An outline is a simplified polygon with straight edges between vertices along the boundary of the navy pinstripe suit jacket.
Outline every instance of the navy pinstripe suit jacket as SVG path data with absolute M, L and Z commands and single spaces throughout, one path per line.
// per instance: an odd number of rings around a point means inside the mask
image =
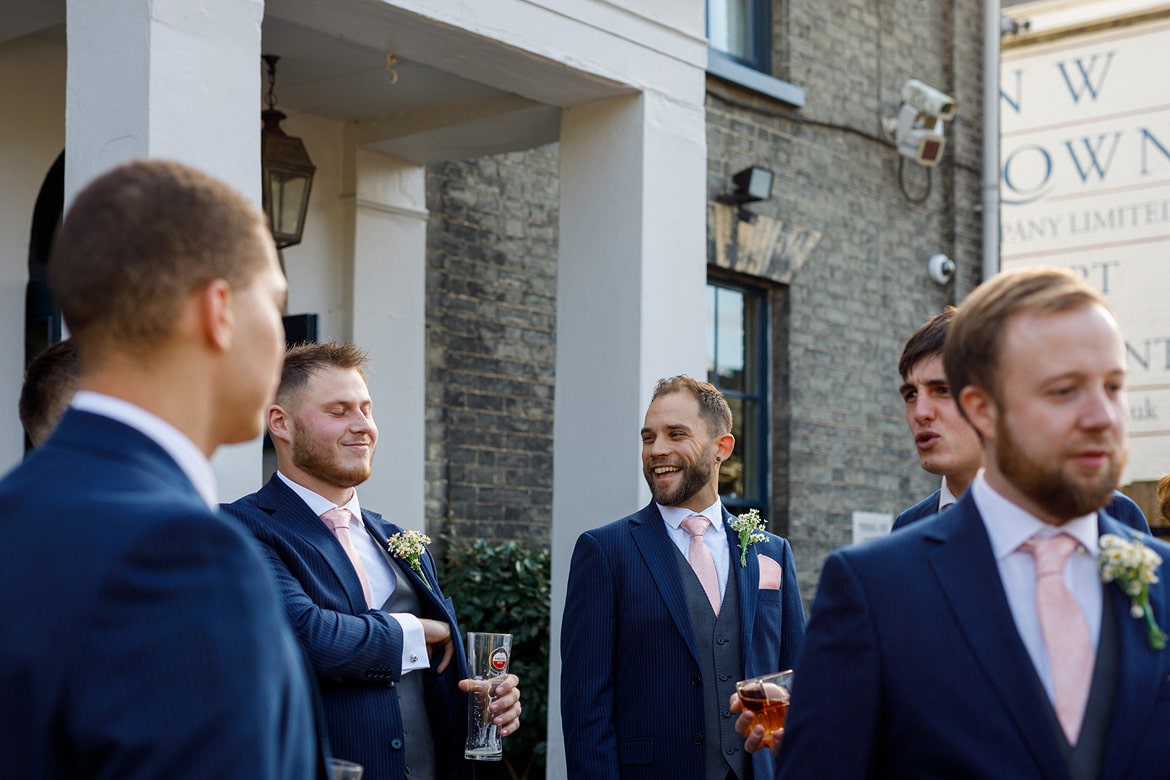
M 674 547 L 657 506 L 653 502 L 638 513 L 581 535 L 573 555 L 562 627 L 561 704 L 569 780 L 661 780 L 665 778 L 702 778 L 704 771 L 704 727 L 702 675 L 710 672 L 710 660 L 698 657 Z M 731 573 L 738 578 L 744 677 L 793 668 L 803 641 L 805 621 L 791 548 L 787 540 L 768 533 L 767 540 L 749 546 L 746 567 L 741 567 L 738 536 L 729 526 L 730 514 L 723 512 L 731 555 Z M 767 555 L 782 566 L 781 590 L 759 589 L 759 556 Z M 770 780 L 773 775 L 772 757 L 764 751 L 753 758 L 755 780 Z
M 360 581 L 345 552 L 332 533 L 310 508 L 274 474 L 261 490 L 224 507 L 225 512 L 237 518 L 258 538 L 276 577 L 287 616 L 318 677 L 332 755 L 362 764 L 368 780 L 401 780 L 404 775 L 404 730 L 395 687 L 401 676 L 402 633 L 399 623 L 382 610 L 366 608 Z M 467 674 L 466 655 L 451 601 L 440 592 L 434 561 L 428 550 L 421 562 L 431 591 L 405 563 L 400 568 L 412 581 L 421 603 L 421 617 L 447 621 L 451 626 L 456 655 L 442 675 L 423 670 L 424 680 L 440 778 L 470 778 L 472 763 L 463 759 L 466 728 L 466 697 L 456 686 Z M 383 548 L 388 537 L 402 530 L 376 513 L 362 509 L 363 520 Z

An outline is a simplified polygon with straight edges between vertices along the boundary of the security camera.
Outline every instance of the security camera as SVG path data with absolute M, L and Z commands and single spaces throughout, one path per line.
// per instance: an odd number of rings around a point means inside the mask
M 948 121 L 952 119 L 955 115 L 957 107 L 955 99 L 940 90 L 916 79 L 910 79 L 904 83 L 901 93 L 903 101 L 929 116 Z
M 925 166 L 937 166 L 945 149 L 945 124 L 941 118 L 931 116 L 907 103 L 902 105 L 898 118 L 892 123 L 894 139 L 899 153 Z
M 940 285 L 945 285 L 954 277 L 956 270 L 956 263 L 943 253 L 932 255 L 928 262 L 928 274 L 933 281 Z

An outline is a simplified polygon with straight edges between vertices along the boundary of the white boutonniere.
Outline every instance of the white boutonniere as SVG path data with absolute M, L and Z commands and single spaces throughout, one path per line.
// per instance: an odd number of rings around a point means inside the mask
M 745 513 L 739 515 L 730 522 L 731 528 L 738 533 L 741 547 L 741 567 L 746 567 L 746 556 L 748 547 L 752 544 L 766 540 L 766 536 L 762 532 L 765 527 L 765 523 L 758 510 L 753 508 Z
M 1149 585 L 1159 582 L 1156 571 L 1163 559 L 1155 552 L 1137 540 L 1129 541 L 1117 535 L 1105 534 L 1099 539 L 1100 551 L 1098 561 L 1102 582 L 1115 582 L 1131 600 L 1130 615 L 1136 619 L 1145 618 L 1151 648 L 1158 651 L 1166 647 L 1167 636 L 1154 619 L 1149 600 Z
M 405 561 L 429 589 L 433 590 L 422 570 L 421 559 L 426 550 L 426 546 L 431 542 L 431 538 L 427 535 L 414 530 L 406 530 L 395 534 L 388 539 L 387 548 L 391 554 Z

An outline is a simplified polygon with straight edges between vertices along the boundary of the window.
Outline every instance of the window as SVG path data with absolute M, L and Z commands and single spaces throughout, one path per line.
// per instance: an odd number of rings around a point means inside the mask
M 771 97 L 798 108 L 803 107 L 805 102 L 804 89 L 773 75 L 771 65 L 773 45 L 772 0 L 707 0 L 708 70 L 710 75 Z
M 715 385 L 726 397 L 733 413 L 733 434 L 737 442 L 732 456 L 721 466 L 719 492 L 725 506 L 734 514 L 756 507 L 767 517 L 768 511 L 768 445 L 769 435 L 767 369 L 767 299 L 762 291 L 721 282 L 709 282 L 707 286 L 707 359 L 708 381 Z
M 771 46 L 770 0 L 707 0 L 707 29 L 710 48 L 758 71 L 770 74 Z

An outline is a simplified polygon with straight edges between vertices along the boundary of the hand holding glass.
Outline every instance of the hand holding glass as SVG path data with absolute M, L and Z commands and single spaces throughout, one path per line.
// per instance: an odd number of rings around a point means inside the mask
M 782 735 L 785 725 L 793 674 L 791 670 L 784 671 L 737 682 L 737 694 L 745 709 L 753 713 L 754 723 L 763 726 L 765 733 L 763 745 L 770 747 L 776 735 Z
M 465 758 L 476 760 L 489 760 L 498 761 L 502 759 L 502 742 L 490 708 L 490 703 L 495 700 L 495 689 L 508 673 L 512 635 L 506 634 L 469 632 L 468 637 L 468 663 L 472 686 L 468 696 L 467 741 L 465 747 Z

